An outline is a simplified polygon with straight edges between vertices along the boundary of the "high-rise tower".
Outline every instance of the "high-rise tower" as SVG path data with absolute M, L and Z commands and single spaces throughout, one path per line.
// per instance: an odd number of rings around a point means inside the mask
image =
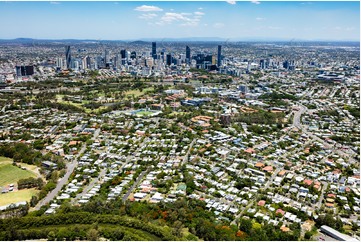
M 223 46 L 219 45 L 218 46 L 217 62 L 217 66 L 220 67 L 221 65 L 221 47 Z
M 156 42 L 152 42 L 152 55 L 153 59 L 157 59 L 156 48 Z
M 71 53 L 70 46 L 66 46 L 65 49 L 66 63 L 67 69 L 70 69 L 71 67 Z
M 188 46 L 186 46 L 186 62 L 189 63 L 190 63 L 191 57 L 190 47 Z
M 166 63 L 169 67 L 172 63 L 172 57 L 171 53 L 170 53 L 166 55 Z

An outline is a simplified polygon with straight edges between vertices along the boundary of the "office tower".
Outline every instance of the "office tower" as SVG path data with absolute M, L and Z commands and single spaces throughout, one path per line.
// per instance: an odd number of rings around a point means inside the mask
M 189 46 L 186 46 L 186 62 L 189 63 L 191 59 L 191 54 Z
M 152 42 L 152 55 L 153 59 L 157 59 L 156 48 L 156 42 Z
M 60 69 L 64 68 L 63 67 L 63 59 L 61 58 L 57 58 L 56 61 L 56 67 L 58 67 Z
M 72 63 L 74 63 L 73 66 L 75 71 L 79 71 L 79 61 L 77 60 Z
M 170 53 L 166 55 L 166 63 L 169 67 L 172 63 L 172 57 L 171 53 Z
M 165 49 L 163 48 L 161 52 L 161 58 L 164 63 L 165 60 Z
M 125 49 L 120 51 L 121 56 L 122 60 L 124 58 L 126 58 L 126 50 Z
M 122 49 L 120 53 L 121 55 L 121 64 L 124 65 L 125 65 L 127 52 L 126 52 L 125 48 L 123 51 Z
M 266 69 L 266 63 L 264 59 L 261 59 L 260 62 L 260 69 Z
M 71 51 L 70 46 L 66 46 L 65 50 L 66 62 L 67 69 L 70 69 L 71 67 Z
M 83 70 L 87 69 L 87 62 L 86 61 L 87 57 L 83 57 L 85 58 L 82 58 L 81 63 L 81 69 L 83 69 Z
M 92 57 L 88 56 L 86 58 L 86 65 L 88 69 L 91 69 L 91 58 Z
M 132 59 L 136 59 L 136 52 L 134 51 L 132 52 L 131 53 L 130 58 Z
M 26 76 L 33 75 L 34 73 L 34 66 L 16 66 L 16 75 L 19 76 Z
M 289 69 L 290 63 L 289 64 L 288 60 L 287 60 L 283 62 L 283 68 L 288 69 Z
M 109 52 L 110 51 L 106 50 L 104 52 L 104 63 L 105 65 L 110 62 L 110 59 Z
M 217 62 L 217 66 L 220 67 L 221 65 L 221 45 L 218 45 L 218 49 Z

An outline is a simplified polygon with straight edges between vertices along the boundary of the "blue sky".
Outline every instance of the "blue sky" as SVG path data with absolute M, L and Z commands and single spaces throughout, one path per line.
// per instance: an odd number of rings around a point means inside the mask
M 178 2 L 149 1 L 143 2 L 10 2 L 0 2 L 0 38 L 7 39 L 22 37 L 42 39 L 87 39 L 120 40 L 148 38 L 217 37 L 235 39 L 262 38 L 279 39 L 318 40 L 360 40 L 360 3 L 356 1 L 352 2 L 296 2 L 292 1 L 286 2 L 244 1 L 240 2 L 228 1 L 207 2 L 203 1 L 191 2 L 182 1 Z

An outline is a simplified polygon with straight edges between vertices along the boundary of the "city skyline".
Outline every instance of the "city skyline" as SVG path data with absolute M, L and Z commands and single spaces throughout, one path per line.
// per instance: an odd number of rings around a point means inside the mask
M 28 38 L 41 39 L 81 39 L 114 40 L 155 39 L 166 38 L 225 38 L 231 41 L 252 40 L 293 40 L 360 41 L 360 2 L 276 2 L 240 1 L 204 2 L 168 2 L 146 1 L 144 2 L 0 2 L 0 21 L 7 24 L 0 26 L 0 39 Z

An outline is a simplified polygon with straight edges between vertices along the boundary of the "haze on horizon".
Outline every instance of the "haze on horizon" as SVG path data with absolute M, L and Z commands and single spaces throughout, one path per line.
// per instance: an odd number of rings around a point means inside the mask
M 79 39 L 116 40 L 168 38 L 218 37 L 233 40 L 261 39 L 266 40 L 288 40 L 292 39 L 303 40 L 360 41 L 360 2 L 270 2 L 248 1 L 237 2 L 233 1 L 215 2 L 148 2 L 0 2 L 0 22 L 5 23 L 0 25 L 0 39 L 11 39 L 21 37 L 39 39 Z

